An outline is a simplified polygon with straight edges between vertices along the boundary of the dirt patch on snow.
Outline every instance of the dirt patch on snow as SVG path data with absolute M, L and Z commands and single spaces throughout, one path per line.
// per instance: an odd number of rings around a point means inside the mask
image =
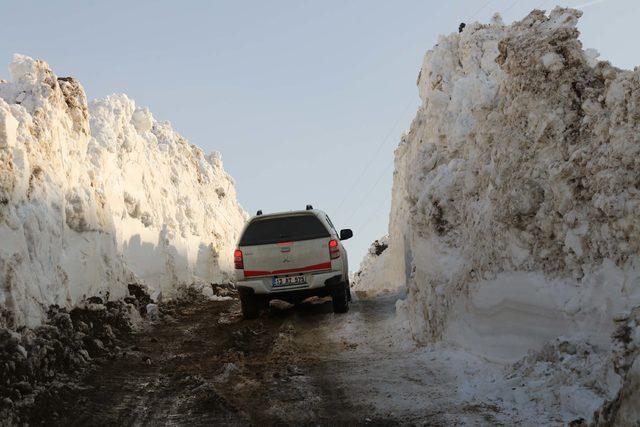
M 104 301 L 99 297 L 92 297 L 70 311 L 56 306 L 51 306 L 48 311 L 46 324 L 32 329 L 22 328 L 15 330 L 4 328 L 0 329 L 0 413 L 3 424 L 33 423 L 44 417 L 55 420 L 59 415 L 57 404 L 59 397 L 73 387 L 74 379 L 100 361 L 116 358 L 142 320 L 139 313 L 140 301 L 132 295 L 125 301 Z

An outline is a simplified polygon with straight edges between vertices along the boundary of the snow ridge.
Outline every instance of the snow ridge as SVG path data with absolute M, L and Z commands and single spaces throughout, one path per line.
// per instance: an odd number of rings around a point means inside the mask
M 125 95 L 114 95 L 88 103 L 82 86 L 74 78 L 58 78 L 45 62 L 16 54 L 10 68 L 10 82 L 0 80 L 0 244 L 0 326 L 36 325 L 42 322 L 47 306 L 54 304 L 70 308 L 86 297 L 97 295 L 108 298 L 119 298 L 127 294 L 127 282 L 145 283 L 157 294 L 171 295 L 178 286 L 227 281 L 232 270 L 231 251 L 246 215 L 237 202 L 233 179 L 224 171 L 219 152 L 208 155 L 175 132 L 169 123 L 156 121 L 148 109 L 138 107 Z

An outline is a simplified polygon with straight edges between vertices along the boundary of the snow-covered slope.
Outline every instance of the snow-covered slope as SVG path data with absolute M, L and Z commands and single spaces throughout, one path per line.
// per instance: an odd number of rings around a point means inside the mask
M 45 62 L 17 55 L 9 67 L 11 79 L 0 83 L 0 325 L 39 324 L 48 305 L 72 306 L 84 298 L 96 295 L 111 298 L 125 296 L 128 282 L 143 282 L 154 290 L 169 294 L 179 286 L 200 282 L 224 282 L 232 268 L 231 251 L 246 215 L 237 202 L 233 179 L 224 171 L 219 153 L 207 155 L 176 133 L 167 122 L 157 122 L 147 109 L 138 107 L 125 95 L 114 95 L 87 104 L 84 91 L 76 79 L 56 77 Z
M 445 341 L 497 362 L 513 362 L 534 351 L 514 368 L 514 376 L 537 375 L 546 392 L 564 396 L 563 409 L 575 405 L 575 413 L 588 413 L 619 390 L 623 370 L 613 363 L 612 337 L 621 322 L 637 328 L 629 313 L 640 301 L 640 68 L 627 72 L 595 59 L 598 53 L 582 49 L 576 27 L 580 11 L 556 8 L 549 16 L 536 10 L 519 22 L 505 27 L 497 16 L 490 25 L 470 24 L 463 32 L 441 37 L 435 47 L 426 54 L 417 82 L 422 103 L 409 131 L 396 150 L 388 255 L 384 262 L 392 266 L 390 283 L 406 283 L 408 294 L 405 304 L 415 339 L 422 342 Z M 552 384 L 547 376 L 566 363 L 566 374 Z M 625 352 L 637 353 L 639 344 L 635 338 Z M 577 375 L 582 371 L 593 372 L 593 382 Z M 586 398 L 588 388 L 601 400 Z M 521 394 L 534 400 L 532 388 Z

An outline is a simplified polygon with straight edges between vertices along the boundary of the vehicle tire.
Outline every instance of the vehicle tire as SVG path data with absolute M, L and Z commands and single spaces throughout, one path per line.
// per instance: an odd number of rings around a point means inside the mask
M 347 287 L 345 283 L 342 283 L 333 291 L 332 295 L 333 313 L 345 313 L 349 311 L 348 291 Z
M 258 317 L 260 305 L 258 300 L 255 295 L 251 292 L 240 292 L 240 298 L 242 315 L 244 319 L 254 319 Z

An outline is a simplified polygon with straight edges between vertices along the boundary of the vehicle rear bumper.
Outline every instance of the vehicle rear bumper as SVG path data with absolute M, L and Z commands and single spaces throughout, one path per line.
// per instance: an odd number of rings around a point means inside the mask
M 240 292 L 250 292 L 254 294 L 267 296 L 271 299 L 275 299 L 281 297 L 286 300 L 288 296 L 294 296 L 299 297 L 308 294 L 305 298 L 312 296 L 325 296 L 329 295 L 331 291 L 342 283 L 342 274 L 338 271 L 330 271 L 322 273 L 307 275 L 307 284 L 296 286 L 288 286 L 280 288 L 272 288 L 272 277 L 259 278 L 237 282 L 236 286 Z

